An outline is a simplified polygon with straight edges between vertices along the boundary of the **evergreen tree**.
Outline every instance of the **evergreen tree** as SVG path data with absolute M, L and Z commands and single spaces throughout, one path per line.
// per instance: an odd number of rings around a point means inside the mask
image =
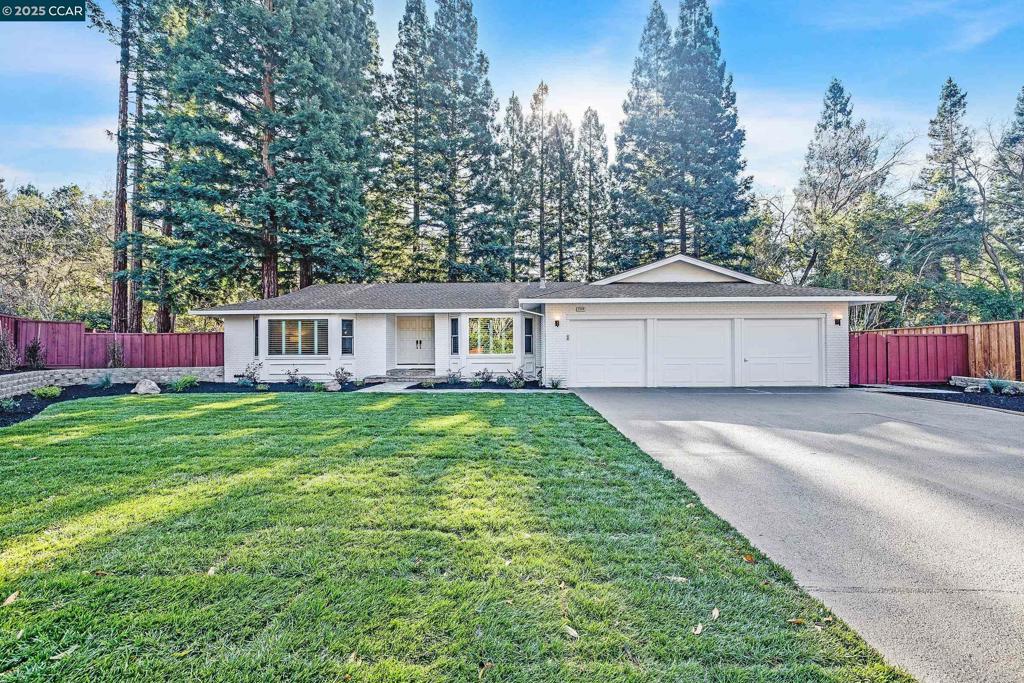
M 599 268 L 596 259 L 599 252 L 603 253 L 605 248 L 609 209 L 608 151 L 605 130 L 595 110 L 589 107 L 585 112 L 579 133 L 578 149 L 579 155 L 579 182 L 581 190 L 580 206 L 585 234 L 583 239 L 585 247 L 582 270 L 586 281 L 592 281 Z
M 741 155 L 745 134 L 738 124 L 735 92 L 721 56 L 719 33 L 706 0 L 683 0 L 671 58 L 666 98 L 670 112 L 670 154 L 672 194 L 677 223 L 679 251 L 699 257 L 706 256 L 721 261 L 733 260 L 738 249 L 749 237 L 753 225 L 744 218 L 749 206 L 748 194 L 752 179 L 740 175 L 746 167 Z
M 571 122 L 565 113 L 559 112 L 552 117 L 546 149 L 550 159 L 547 165 L 551 172 L 550 193 L 550 203 L 554 212 L 554 234 L 557 259 L 557 281 L 567 281 L 571 261 L 571 255 L 575 242 L 575 229 L 577 214 L 577 167 L 575 135 Z
M 944 261 L 952 261 L 956 282 L 962 282 L 962 261 L 974 259 L 979 254 L 981 243 L 981 227 L 975 219 L 976 197 L 965 163 L 974 154 L 972 136 L 965 122 L 966 110 L 966 95 L 950 77 L 943 86 L 936 116 L 930 121 L 928 135 L 930 146 L 926 166 L 921 170 L 919 186 L 928 201 L 930 220 L 926 237 L 931 246 L 932 259 L 927 270 L 935 281 L 945 279 Z
M 617 205 L 621 211 L 617 220 L 620 228 L 615 259 L 618 268 L 625 269 L 655 258 L 663 258 L 666 253 L 666 230 L 670 209 L 669 186 L 669 114 L 665 98 L 672 48 L 672 37 L 664 10 L 658 0 L 653 1 L 641 38 L 638 55 L 635 59 L 630 88 L 623 109 L 625 116 L 616 139 L 617 157 L 614 172 L 616 181 Z
M 487 77 L 488 61 L 477 47 L 477 23 L 470 0 L 439 0 L 430 36 L 427 101 L 435 121 L 427 149 L 431 159 L 427 182 L 431 195 L 426 199 L 431 221 L 444 240 L 444 269 L 448 281 L 504 279 L 508 262 L 507 249 L 496 212 L 497 188 L 494 177 L 496 146 L 494 139 L 494 120 L 497 104 Z
M 823 109 L 805 158 L 804 170 L 795 193 L 798 225 L 796 237 L 804 254 L 799 284 L 805 284 L 818 264 L 823 244 L 817 237 L 832 219 L 846 211 L 855 208 L 862 198 L 881 189 L 890 171 L 890 164 L 878 165 L 879 150 L 878 141 L 868 134 L 866 121 L 854 119 L 850 96 L 838 80 L 833 78 L 825 95 Z
M 364 218 L 364 192 L 373 150 L 366 133 L 376 112 L 372 89 L 377 70 L 376 37 L 369 0 L 324 3 L 317 0 L 231 1 L 214 4 L 175 46 L 169 59 L 168 99 L 188 105 L 163 107 L 154 127 L 174 151 L 154 181 L 154 199 L 176 223 L 175 235 L 162 250 L 162 258 L 175 272 L 175 279 L 209 295 L 259 269 L 258 289 L 263 297 L 277 296 L 281 272 L 300 287 L 319 279 L 361 278 L 365 270 L 361 229 Z
M 1024 87 L 1016 100 L 1013 118 L 999 139 L 992 162 L 993 171 L 990 198 L 992 208 L 993 238 L 1000 247 L 1010 254 L 1012 260 L 1016 265 L 1019 285 L 1021 289 L 1021 304 L 1018 308 L 1018 317 L 1024 307 Z
M 532 97 L 529 125 L 531 136 L 534 141 L 534 153 L 537 160 L 536 216 L 536 248 L 539 277 L 543 280 L 547 275 L 548 246 L 547 217 L 548 180 L 549 158 L 548 150 L 549 138 L 548 134 L 551 116 L 547 109 L 548 86 L 542 80 Z
M 538 166 L 528 121 L 524 113 L 519 99 L 514 93 L 509 99 L 501 132 L 498 171 L 503 203 L 503 218 L 507 239 L 509 258 L 508 277 L 511 282 L 529 276 L 530 257 L 529 243 L 532 233 L 532 210 L 537 189 L 536 177 Z
M 377 235 L 389 244 L 376 246 L 392 254 L 384 266 L 400 279 L 411 281 L 435 279 L 442 275 L 440 255 L 429 234 L 425 234 L 426 218 L 424 214 L 425 181 L 430 167 L 428 148 L 435 124 L 434 113 L 428 106 L 429 85 L 428 76 L 431 62 L 429 22 L 424 0 L 407 0 L 404 14 L 398 26 L 398 41 L 393 53 L 392 72 L 387 82 L 386 104 L 379 133 L 386 152 L 385 177 L 380 197 L 394 203 L 392 219 L 383 223 L 392 227 L 392 233 Z M 396 259 L 405 263 L 401 266 L 393 263 Z

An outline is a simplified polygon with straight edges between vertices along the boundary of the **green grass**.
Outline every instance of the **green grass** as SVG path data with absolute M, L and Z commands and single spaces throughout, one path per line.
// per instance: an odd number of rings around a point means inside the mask
M 907 680 L 733 530 L 701 506 L 695 495 L 572 395 L 335 395 L 266 394 L 97 398 L 54 405 L 35 419 L 0 431 L 0 600 L 17 591 L 17 600 L 0 609 L 0 680 L 147 680 L 559 681 L 890 681 Z

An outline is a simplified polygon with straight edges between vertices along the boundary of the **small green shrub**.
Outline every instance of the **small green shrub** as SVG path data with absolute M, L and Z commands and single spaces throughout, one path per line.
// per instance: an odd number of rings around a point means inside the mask
M 99 390 L 107 389 L 111 387 L 113 383 L 111 374 L 107 373 L 98 378 L 92 382 L 91 382 L 89 386 L 94 389 Z
M 563 381 L 561 378 L 551 378 L 548 383 L 551 389 L 560 389 Z
M 27 345 L 23 354 L 23 363 L 29 370 L 39 370 L 45 368 L 47 355 L 45 347 L 37 336 Z
M 270 385 L 265 383 L 260 383 L 255 385 L 255 389 L 259 392 L 266 392 L 270 390 Z
M 198 386 L 199 384 L 199 378 L 194 375 L 185 375 L 169 384 L 171 390 L 177 393 L 181 393 Z
M 244 387 L 252 387 L 259 383 L 259 379 L 264 363 L 256 361 L 248 364 L 241 375 L 237 378 L 236 385 Z
M 352 382 L 354 386 L 358 387 L 362 388 L 361 387 L 365 386 L 365 380 L 361 379 L 357 379 Z
M 53 400 L 60 397 L 62 393 L 62 387 L 51 385 L 33 389 L 30 393 L 39 400 Z
M 496 377 L 495 381 L 498 385 L 503 386 L 508 386 L 509 382 L 509 378 L 503 375 Z
M 14 412 L 20 408 L 21 404 L 19 400 L 12 398 L 6 398 L 4 399 L 0 399 L 0 413 L 9 413 Z
M 447 374 L 447 384 L 459 384 L 463 382 L 463 378 L 462 369 L 455 371 L 449 371 Z
M 513 371 L 508 371 L 508 384 L 511 389 L 520 389 L 524 388 L 527 382 L 526 374 L 524 369 L 521 368 Z
M 469 381 L 469 386 L 473 388 L 481 388 L 483 385 L 483 381 L 478 378 L 475 378 Z
M 337 368 L 333 374 L 335 380 L 339 385 L 343 386 L 350 382 L 353 376 L 351 372 L 344 368 Z
M 322 393 L 327 391 L 327 387 L 325 383 L 321 382 L 316 382 L 312 384 L 311 388 L 314 393 Z
M 299 375 L 299 371 L 297 368 L 286 372 L 287 383 L 292 384 L 304 389 L 311 389 L 313 384 L 313 380 L 307 376 Z
M 437 382 L 433 379 L 425 379 L 420 384 L 423 388 L 430 389 L 434 388 Z
M 492 370 L 486 368 L 481 370 L 474 373 L 474 377 L 479 380 L 483 383 L 490 383 L 494 381 L 494 374 Z

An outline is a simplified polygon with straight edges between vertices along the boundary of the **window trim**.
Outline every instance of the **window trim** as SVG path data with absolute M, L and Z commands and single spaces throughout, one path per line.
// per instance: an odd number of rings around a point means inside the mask
M 275 358 L 322 358 L 329 357 L 330 335 L 330 327 L 329 320 L 325 318 L 282 318 L 278 319 L 268 319 L 267 324 L 268 328 L 267 343 L 268 347 L 267 356 Z M 297 324 L 297 332 L 299 341 L 297 353 L 287 353 L 286 330 L 287 324 L 293 322 Z M 303 323 L 313 322 L 313 354 L 302 353 L 302 339 Z M 281 353 L 272 353 L 270 334 L 271 326 L 276 323 L 280 325 Z M 318 328 L 322 322 L 327 332 L 328 337 L 326 343 L 328 348 L 320 349 Z
M 354 356 L 355 321 L 354 318 L 341 318 L 340 333 L 340 340 L 341 356 Z M 350 324 L 351 330 L 350 334 L 346 335 L 345 332 L 345 324 L 346 322 Z M 348 352 L 345 351 L 345 339 L 350 340 L 350 348 Z
M 491 314 L 493 315 L 480 315 L 468 318 L 467 327 L 467 355 L 472 358 L 489 357 L 506 357 L 514 355 L 516 349 L 515 320 L 515 316 Z M 509 339 L 511 346 L 510 350 L 505 353 L 494 353 L 480 352 L 474 353 L 472 343 L 472 329 L 474 320 L 507 320 L 511 322 L 511 327 Z M 493 349 L 493 340 L 491 345 Z
M 260 319 L 258 316 L 253 318 L 254 328 L 254 357 L 258 358 L 260 355 L 260 334 L 259 336 L 260 328 Z
M 535 322 L 532 316 L 524 315 L 523 320 L 524 326 L 524 354 L 529 355 L 534 355 L 535 331 Z

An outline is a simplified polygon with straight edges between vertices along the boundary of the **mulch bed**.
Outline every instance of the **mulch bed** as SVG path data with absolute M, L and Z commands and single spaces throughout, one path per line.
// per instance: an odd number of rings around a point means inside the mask
M 472 386 L 467 382 L 456 383 L 440 382 L 429 387 L 425 386 L 421 383 L 407 388 L 412 390 L 423 389 L 431 389 L 435 390 L 442 389 L 464 390 L 471 389 L 489 389 L 512 390 L 508 384 L 503 384 L 496 382 L 487 382 L 483 383 L 479 386 Z M 537 380 L 527 382 L 523 389 L 536 389 L 543 388 Z
M 894 393 L 894 395 L 909 396 L 915 398 L 927 399 L 965 404 L 1006 410 L 1024 413 L 1024 396 L 1008 396 L 999 394 L 979 393 L 965 393 L 959 388 L 945 385 L 940 388 L 954 391 L 957 393 Z
M 41 412 L 50 404 L 86 398 L 129 395 L 136 383 L 113 384 L 105 388 L 97 388 L 87 385 L 77 385 L 63 388 L 60 397 L 52 400 L 42 400 L 29 393 L 13 397 L 18 403 L 18 407 L 11 411 L 0 411 L 0 428 L 26 420 Z M 232 383 L 200 382 L 197 386 L 179 393 L 194 394 L 198 393 L 237 394 L 262 393 L 313 393 L 312 388 L 286 383 L 269 383 L 269 390 L 265 392 L 258 391 L 253 387 L 242 387 Z M 356 391 L 374 385 L 369 383 L 360 388 L 349 382 L 338 393 Z M 164 394 L 175 394 L 165 385 L 161 385 L 161 389 Z

